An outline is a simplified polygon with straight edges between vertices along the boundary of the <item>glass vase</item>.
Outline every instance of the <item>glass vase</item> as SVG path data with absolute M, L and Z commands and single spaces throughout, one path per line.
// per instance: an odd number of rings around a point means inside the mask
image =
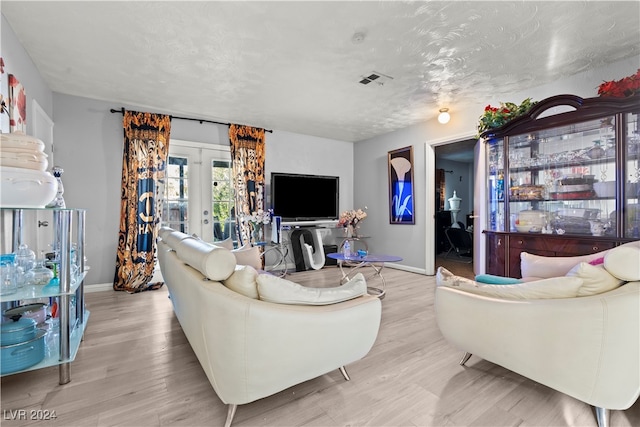
M 256 245 L 262 241 L 262 227 L 261 225 L 256 223 L 252 227 L 252 244 Z
M 347 225 L 349 226 L 345 227 L 345 237 L 347 238 L 351 238 L 355 237 L 355 228 L 351 225 Z

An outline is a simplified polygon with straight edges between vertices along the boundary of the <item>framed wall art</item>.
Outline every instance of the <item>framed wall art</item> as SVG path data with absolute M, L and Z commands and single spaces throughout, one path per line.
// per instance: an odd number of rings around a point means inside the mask
M 14 75 L 9 74 L 8 78 L 9 86 L 9 105 L 10 127 L 10 132 L 19 132 L 26 133 L 26 94 L 23 86 Z
M 388 152 L 389 201 L 390 224 L 415 224 L 414 211 L 414 197 L 413 184 L 414 180 L 413 167 L 413 147 L 411 146 Z

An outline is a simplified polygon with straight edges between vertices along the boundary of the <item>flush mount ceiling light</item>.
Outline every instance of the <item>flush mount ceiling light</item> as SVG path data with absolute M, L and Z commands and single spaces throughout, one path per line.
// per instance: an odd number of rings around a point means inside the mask
M 439 110 L 438 121 L 439 123 L 444 124 L 448 123 L 450 120 L 450 115 L 448 112 L 448 108 L 442 108 Z

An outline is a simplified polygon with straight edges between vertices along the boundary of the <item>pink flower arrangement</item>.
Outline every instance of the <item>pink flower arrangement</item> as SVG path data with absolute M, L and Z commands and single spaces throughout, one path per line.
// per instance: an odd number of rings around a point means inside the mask
M 363 220 L 367 217 L 367 213 L 362 209 L 358 209 L 356 210 L 350 210 L 342 212 L 339 219 L 338 224 L 339 226 L 346 227 L 350 226 L 354 228 L 358 227 L 359 222 Z M 365 211 L 367 208 L 365 206 Z

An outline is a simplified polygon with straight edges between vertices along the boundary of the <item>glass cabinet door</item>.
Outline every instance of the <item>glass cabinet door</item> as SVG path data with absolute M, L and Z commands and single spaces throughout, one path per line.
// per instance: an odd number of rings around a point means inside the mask
M 625 212 L 624 219 L 625 224 L 624 229 L 624 237 L 637 239 L 640 238 L 640 132 L 640 128 L 638 113 L 630 113 L 626 115 L 626 134 L 625 136 L 627 149 L 626 152 L 626 175 L 625 194 L 623 212 Z
M 488 198 L 488 211 L 486 229 L 492 231 L 504 231 L 505 209 L 504 160 L 504 140 L 498 138 L 489 141 L 486 145 L 487 155 L 487 180 L 488 186 L 487 190 Z
M 530 233 L 606 236 L 616 236 L 616 187 L 617 173 L 615 116 L 508 137 L 509 163 L 508 173 L 509 203 L 507 211 L 512 219 L 512 231 Z

